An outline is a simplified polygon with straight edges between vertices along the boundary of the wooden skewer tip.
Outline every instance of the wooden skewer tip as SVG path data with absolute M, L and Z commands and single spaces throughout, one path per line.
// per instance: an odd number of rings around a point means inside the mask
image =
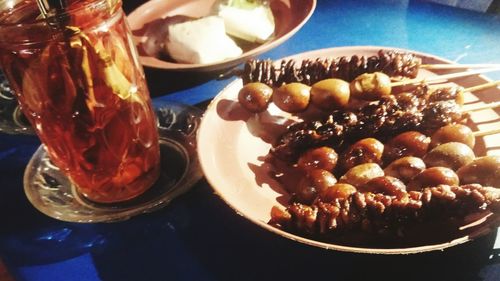
M 478 111 L 489 109 L 492 109 L 500 107 L 500 101 L 496 102 L 494 102 L 481 105 L 474 107 L 468 108 L 463 110 L 462 113 Z
M 419 66 L 421 69 L 434 70 L 444 70 L 463 69 L 468 69 L 487 68 L 491 68 L 500 67 L 500 64 L 422 64 Z
M 498 134 L 500 133 L 500 128 L 496 128 L 498 129 L 482 130 L 481 130 L 473 132 L 474 137 L 479 137 L 491 135 Z
M 408 85 L 420 83 L 425 82 L 432 82 L 457 78 L 470 76 L 484 73 L 496 71 L 500 71 L 500 67 L 495 67 L 491 68 L 488 68 L 480 69 L 472 71 L 466 71 L 441 75 L 434 76 L 423 78 L 417 78 L 405 80 L 400 81 L 391 83 L 391 87 L 395 87 Z
M 463 90 L 465 92 L 472 92 L 486 89 L 494 87 L 500 85 L 500 80 L 496 80 L 498 81 L 493 81 L 489 82 L 479 85 L 470 87 Z

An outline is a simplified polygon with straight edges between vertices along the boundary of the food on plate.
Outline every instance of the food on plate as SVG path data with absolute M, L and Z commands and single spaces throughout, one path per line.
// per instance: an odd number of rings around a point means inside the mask
M 463 143 L 457 142 L 449 142 L 440 145 L 434 148 L 426 154 L 423 158 L 423 160 L 428 167 L 446 167 L 451 169 L 455 171 L 461 167 L 467 165 L 475 159 L 475 155 L 471 148 Z
M 343 175 L 339 179 L 339 183 L 345 183 L 350 184 L 356 187 L 359 187 L 365 184 L 372 179 L 377 177 L 384 176 L 384 173 L 382 169 L 378 164 L 372 163 L 365 163 L 356 166 L 350 169 Z
M 294 198 L 297 202 L 307 203 L 311 203 L 315 199 L 317 195 L 323 192 L 324 190 L 337 183 L 337 180 L 334 175 L 330 172 L 326 170 L 320 169 L 314 169 L 307 171 L 306 175 L 299 181 L 296 191 L 292 194 Z
M 341 110 L 336 111 L 321 120 L 304 121 L 290 126 L 285 133 L 281 135 L 270 151 L 279 159 L 294 159 L 306 149 L 327 144 L 335 149 L 346 141 L 354 141 L 368 137 L 385 137 L 411 130 L 434 130 L 448 124 L 464 122 L 469 115 L 462 112 L 459 106 L 453 101 L 438 101 L 412 107 L 401 107 L 394 96 L 388 96 L 375 103 L 367 105 L 357 111 Z
M 460 142 L 445 142 L 428 151 L 431 139 L 418 131 L 406 131 L 392 138 L 385 138 L 385 145 L 373 138 L 362 139 L 349 146 L 341 145 L 323 146 L 321 150 L 339 151 L 338 164 L 327 174 L 334 178 L 338 177 L 339 181 L 322 181 L 322 186 L 309 184 L 309 189 L 303 187 L 299 190 L 302 200 L 292 200 L 285 210 L 276 207 L 272 209 L 270 224 L 297 233 L 321 239 L 337 239 L 345 233 L 349 238 L 354 232 L 376 234 L 376 237 L 403 238 L 411 235 L 404 233 L 417 225 L 430 221 L 457 222 L 464 220 L 467 215 L 487 211 L 498 211 L 500 207 L 500 189 L 494 188 L 500 186 L 500 177 L 496 177 L 496 182 L 483 180 L 473 176 L 480 169 L 485 169 L 489 175 L 500 175 L 500 157 L 484 157 L 474 160 L 475 156 L 470 147 Z M 342 167 L 349 167 L 344 163 L 357 162 L 351 159 L 365 159 L 367 163 L 356 165 L 344 173 Z M 430 132 L 436 132 L 442 129 L 433 127 L 444 122 L 433 120 Z M 401 151 L 392 153 L 393 157 L 382 157 L 386 150 L 397 150 Z M 308 163 L 314 163 L 319 157 L 308 156 Z M 446 112 L 440 109 L 431 112 L 436 114 Z M 325 122 L 331 122 L 335 118 L 329 117 Z M 303 126 L 307 121 L 292 126 Z M 453 170 L 460 170 L 460 176 L 456 174 Z M 443 101 L 437 101 L 429 104 L 436 104 Z M 341 118 L 340 122 L 349 123 Z M 308 152 L 316 150 L 311 147 Z M 445 115 L 442 120 L 449 119 Z M 299 160 L 307 154 L 302 154 Z M 484 173 L 482 177 L 489 178 Z
M 403 107 L 411 107 L 420 108 L 428 103 L 448 100 L 450 101 L 454 101 L 457 105 L 462 106 L 463 104 L 463 88 L 458 86 L 447 86 L 431 87 L 427 84 L 423 83 L 410 92 L 397 92 L 393 93 L 398 101 L 399 105 Z
M 376 56 L 364 57 L 355 55 L 351 57 L 306 59 L 301 62 L 297 62 L 293 60 L 282 60 L 279 66 L 275 66 L 271 60 L 250 60 L 246 62 L 243 72 L 241 76 L 244 84 L 252 82 L 261 82 L 273 87 L 277 87 L 287 83 L 298 82 L 310 85 L 322 80 L 330 78 L 335 78 L 350 82 L 358 76 L 364 73 L 382 72 L 392 77 L 401 77 L 416 78 L 422 60 L 414 54 L 395 51 L 388 51 L 380 50 Z
M 393 81 L 417 76 L 422 61 L 416 55 L 389 51 L 380 51 L 377 56 L 295 61 L 285 59 L 278 65 L 269 60 L 250 60 L 245 66 L 242 76 L 244 86 L 259 82 L 274 88 L 272 101 L 283 111 L 291 113 L 304 112 L 296 115 L 285 114 L 293 123 L 275 139 L 266 158 L 279 176 L 282 187 L 292 195 L 285 209 L 276 207 L 271 210 L 271 224 L 291 232 L 326 241 L 338 241 L 339 235 L 348 243 L 356 244 L 361 233 L 368 233 L 368 240 L 378 236 L 396 238 L 417 237 L 409 232 L 416 229 L 432 235 L 428 230 L 436 224 L 451 225 L 455 236 L 471 216 L 488 214 L 500 210 L 500 157 L 489 156 L 476 158 L 474 150 L 476 135 L 466 125 L 473 110 L 464 110 L 464 93 L 473 90 L 451 85 L 409 84 L 402 88 L 403 83 Z M 294 100 L 300 100 L 300 106 L 287 106 Z
M 281 135 L 271 149 L 272 154 L 278 158 L 287 161 L 293 161 L 305 150 L 315 147 L 327 145 L 333 148 L 339 147 L 344 141 L 346 132 L 345 128 L 355 125 L 357 117 L 355 113 L 348 111 L 335 111 L 323 120 L 319 120 L 297 123 L 290 126 L 285 133 Z
M 355 98 L 362 100 L 374 101 L 391 94 L 391 81 L 389 76 L 381 72 L 376 72 L 372 73 L 365 73 L 360 75 L 353 80 L 350 84 L 350 89 L 351 95 Z
M 406 186 L 402 181 L 397 178 L 389 176 L 381 176 L 372 179 L 357 189 L 361 192 L 365 192 L 380 193 L 386 195 L 393 195 L 397 196 L 406 191 Z
M 391 238 L 404 236 L 413 229 L 409 226 L 431 219 L 437 220 L 452 217 L 459 218 L 478 211 L 491 210 L 498 210 L 500 206 L 500 189 L 482 186 L 478 184 L 468 184 L 466 185 L 441 185 L 425 188 L 420 191 L 405 191 L 399 190 L 395 195 L 367 192 L 354 192 L 346 198 L 339 197 L 329 201 L 317 200 L 311 205 L 307 205 L 295 202 L 288 206 L 286 210 L 282 210 L 276 207 L 272 210 L 270 224 L 301 234 L 316 237 L 330 237 L 334 235 L 351 234 L 355 231 L 383 236 Z
M 417 175 L 427 168 L 424 162 L 421 158 L 411 156 L 407 156 L 395 160 L 385 167 L 384 171 L 385 175 L 394 177 L 399 179 L 405 183 L 407 183 Z
M 339 162 L 340 169 L 345 172 L 355 166 L 366 163 L 373 163 L 381 165 L 382 163 L 382 157 L 384 149 L 384 145 L 378 140 L 374 138 L 366 138 L 358 141 L 350 146 L 343 152 Z
M 484 156 L 476 159 L 470 163 L 458 169 L 457 174 L 460 179 L 461 183 L 478 183 L 484 185 L 492 186 L 500 188 L 500 156 Z
M 431 139 L 430 148 L 433 148 L 441 144 L 451 142 L 458 142 L 463 143 L 473 149 L 475 145 L 475 137 L 472 131 L 468 126 L 461 124 L 450 124 L 440 128 L 432 134 Z
M 226 33 L 224 25 L 224 21 L 221 17 L 215 16 L 211 16 L 202 18 L 169 25 L 168 28 L 168 35 L 165 45 L 166 51 L 171 58 L 180 63 L 203 64 L 207 64 L 225 60 L 226 59 L 237 57 L 242 54 L 242 50 Z
M 333 171 L 337 165 L 338 157 L 336 151 L 332 148 L 326 146 L 322 146 L 324 147 L 313 148 L 307 151 L 301 155 L 297 162 L 298 167 L 302 168 L 303 170 L 320 169 L 329 171 Z
M 310 93 L 311 95 L 311 103 L 318 108 L 323 110 L 328 111 L 345 108 L 349 102 L 350 96 L 350 92 L 349 83 L 339 79 L 330 78 L 330 79 L 321 80 L 312 85 Z
M 390 139 L 385 145 L 384 153 L 383 157 L 386 162 L 391 162 L 402 157 L 409 156 L 413 156 L 422 158 L 427 152 L 431 139 L 425 135 L 417 131 L 406 131 Z
M 337 109 L 347 109 L 358 110 L 371 101 L 379 101 L 390 96 L 392 90 L 390 81 L 388 76 L 381 72 L 375 72 L 362 74 L 355 79 L 350 84 L 345 81 L 334 78 L 330 78 L 318 81 L 311 86 L 309 95 L 311 104 L 316 108 L 326 112 L 330 112 Z M 455 102 L 459 107 L 463 105 L 463 87 L 446 87 L 432 88 L 425 84 L 421 84 L 411 92 L 396 92 L 394 96 L 400 108 L 411 108 L 418 111 L 424 109 L 429 103 L 448 100 Z M 306 88 L 307 84 L 296 82 L 282 84 L 280 87 L 273 88 L 279 88 L 291 85 L 300 85 Z M 287 99 L 293 100 L 294 96 L 287 97 L 285 91 L 281 97 L 281 100 Z M 266 71 L 265 75 L 272 78 L 273 73 Z M 292 96 L 295 92 L 287 92 Z M 252 82 L 246 84 L 257 83 L 263 83 L 261 82 Z M 268 78 L 263 78 L 259 80 L 264 80 Z M 286 111 L 291 112 L 291 111 L 281 108 Z
M 430 103 L 422 109 L 422 116 L 423 114 L 422 124 L 425 124 L 428 130 L 432 131 L 443 126 L 450 124 L 458 123 L 462 123 L 466 122 L 469 117 L 469 114 L 462 112 L 461 108 L 459 104 L 452 100 L 447 100 L 443 101 L 434 102 Z
M 450 86 L 446 87 L 440 87 L 432 89 L 429 89 L 430 94 L 431 93 L 428 97 L 428 101 L 431 102 L 439 101 L 444 100 L 451 100 L 455 101 L 458 105 L 462 106 L 464 103 L 464 88 L 459 86 Z
M 268 4 L 263 1 L 241 0 L 228 0 L 219 5 L 218 14 L 224 20 L 226 31 L 229 35 L 251 42 L 264 42 L 269 39 L 274 32 L 275 28 L 274 16 Z
M 336 199 L 347 199 L 358 190 L 353 186 L 349 184 L 343 183 L 337 183 L 335 184 L 330 186 L 320 192 L 318 196 L 321 200 L 326 202 L 335 200 Z
M 261 112 L 266 110 L 270 102 L 272 97 L 273 89 L 265 84 L 259 82 L 250 83 L 245 85 L 239 92 L 238 96 L 238 100 L 241 105 L 249 111 L 254 112 Z
M 407 186 L 407 189 L 411 191 L 418 191 L 424 189 L 422 188 L 437 186 L 442 184 L 447 185 L 459 185 L 459 179 L 456 173 L 452 170 L 448 168 L 444 167 L 432 167 L 424 170 L 412 179 Z
M 308 107 L 310 99 L 310 86 L 300 83 L 288 83 L 290 84 L 285 84 L 280 87 L 275 89 L 273 93 L 273 102 L 277 107 L 286 112 L 294 113 L 303 112 Z

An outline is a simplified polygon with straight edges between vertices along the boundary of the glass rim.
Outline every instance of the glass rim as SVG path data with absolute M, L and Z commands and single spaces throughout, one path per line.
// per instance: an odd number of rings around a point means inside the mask
M 87 3 L 85 0 L 78 1 L 81 2 L 86 3 L 71 9 L 67 9 L 65 12 L 54 14 L 49 13 L 46 18 L 38 17 L 34 20 L 29 21 L 25 22 L 5 23 L 0 20 L 0 26 L 5 28 L 10 27 L 10 28 L 19 27 L 17 28 L 42 24 L 46 24 L 49 21 L 54 20 L 56 21 L 61 18 L 81 11 L 90 7 L 99 7 L 108 5 L 112 8 L 117 6 L 121 4 L 122 0 L 93 0 Z M 4 9 L 0 11 L 6 11 L 15 7 L 14 5 L 10 8 Z M 0 2 L 4 3 L 12 0 L 3 0 Z M 36 5 L 36 0 L 31 1 Z

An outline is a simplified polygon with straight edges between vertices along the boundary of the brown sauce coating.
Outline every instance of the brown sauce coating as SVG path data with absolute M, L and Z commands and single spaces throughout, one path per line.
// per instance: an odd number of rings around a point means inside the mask
M 286 84 L 274 90 L 273 95 L 273 101 L 276 106 L 285 112 L 296 113 L 305 111 L 309 104 L 310 98 L 310 87 L 304 84 L 300 83 L 289 83 L 291 84 Z
M 345 57 L 321 59 L 323 58 L 311 59 L 306 59 L 301 61 L 289 60 L 282 60 L 277 68 L 271 60 L 250 60 L 246 62 L 243 72 L 241 76 L 244 84 L 252 82 L 261 82 L 273 87 L 278 87 L 287 83 L 298 82 L 311 85 L 318 81 L 330 78 L 336 78 L 348 81 L 352 81 L 356 77 L 364 73 L 382 72 L 392 77 L 401 77 L 416 78 L 422 60 L 414 54 L 394 51 L 386 51 L 380 50 L 377 55 L 368 57 L 360 56 L 355 55 L 349 58 Z
M 471 148 L 463 143 L 457 142 L 450 142 L 439 145 L 427 153 L 423 158 L 423 160 L 428 167 L 446 167 L 451 169 L 455 171 L 461 167 L 467 165 L 475 159 L 475 155 Z
M 390 140 L 386 143 L 383 156 L 386 163 L 389 163 L 406 156 L 412 156 L 421 158 L 427 153 L 428 149 L 431 139 L 425 135 L 419 132 L 415 131 L 409 131 L 400 134 Z
M 355 166 L 366 163 L 373 163 L 381 165 L 384 146 L 381 142 L 374 138 L 366 138 L 356 142 L 345 150 L 340 157 L 339 166 L 340 171 L 347 171 Z
M 408 183 L 407 189 L 410 191 L 419 191 L 427 187 L 437 186 L 442 184 L 447 185 L 459 185 L 459 179 L 456 173 L 452 170 L 448 168 L 442 167 L 432 167 L 426 169 L 413 178 L 414 179 Z
M 332 78 L 319 81 L 312 85 L 311 90 L 311 103 L 318 108 L 325 111 L 331 111 L 337 109 L 342 109 L 346 107 L 348 103 L 350 98 L 350 94 L 349 83 L 339 79 L 334 79 Z
M 267 109 L 272 97 L 273 89 L 265 84 L 256 82 L 254 83 L 250 83 L 246 85 L 239 91 L 238 96 L 238 101 L 243 107 L 251 112 L 261 112 Z
M 372 179 L 358 189 L 361 192 L 365 192 L 378 193 L 386 195 L 392 195 L 396 196 L 406 192 L 406 187 L 404 183 L 400 180 L 394 177 L 388 176 L 377 177 Z
M 472 131 L 468 126 L 461 124 L 449 124 L 442 127 L 437 130 L 431 137 L 430 149 L 442 144 L 452 142 L 458 142 L 463 143 L 473 149 L 475 145 L 475 137 Z
M 299 157 L 297 165 L 301 168 L 305 170 L 317 169 L 321 169 L 329 171 L 333 171 L 337 164 L 338 156 L 335 150 L 329 147 L 323 146 L 322 147 L 314 148 L 308 150 Z
M 397 159 L 388 165 L 384 170 L 385 175 L 394 177 L 399 179 L 405 183 L 407 183 L 413 179 L 417 175 L 427 168 L 424 162 L 421 158 L 411 156 L 408 156 Z

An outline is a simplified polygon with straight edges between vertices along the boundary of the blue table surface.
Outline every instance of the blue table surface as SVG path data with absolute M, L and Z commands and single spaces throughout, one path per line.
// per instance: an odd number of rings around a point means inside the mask
M 383 256 L 354 254 L 323 250 L 294 242 L 263 230 L 236 214 L 217 197 L 205 180 L 201 180 L 192 190 L 161 210 L 116 223 L 84 224 L 61 222 L 45 216 L 31 206 L 23 192 L 22 179 L 25 166 L 40 142 L 34 137 L 25 136 L 0 135 L 0 256 L 17 280 L 222 280 L 490 280 L 500 280 L 500 252 L 495 245 L 496 233 L 442 252 L 403 256 Z M 420 1 L 378 1 L 318 0 L 316 11 L 306 25 L 286 43 L 260 56 L 274 59 L 314 49 L 353 45 L 374 45 L 399 47 L 430 53 L 463 63 L 500 63 L 500 16 L 473 12 Z M 218 74 L 168 73 L 145 69 L 154 101 L 174 101 L 202 107 L 232 80 L 216 80 Z M 124 7 L 129 10 L 141 1 L 131 1 Z M 500 79 L 499 74 L 491 74 L 493 78 Z

